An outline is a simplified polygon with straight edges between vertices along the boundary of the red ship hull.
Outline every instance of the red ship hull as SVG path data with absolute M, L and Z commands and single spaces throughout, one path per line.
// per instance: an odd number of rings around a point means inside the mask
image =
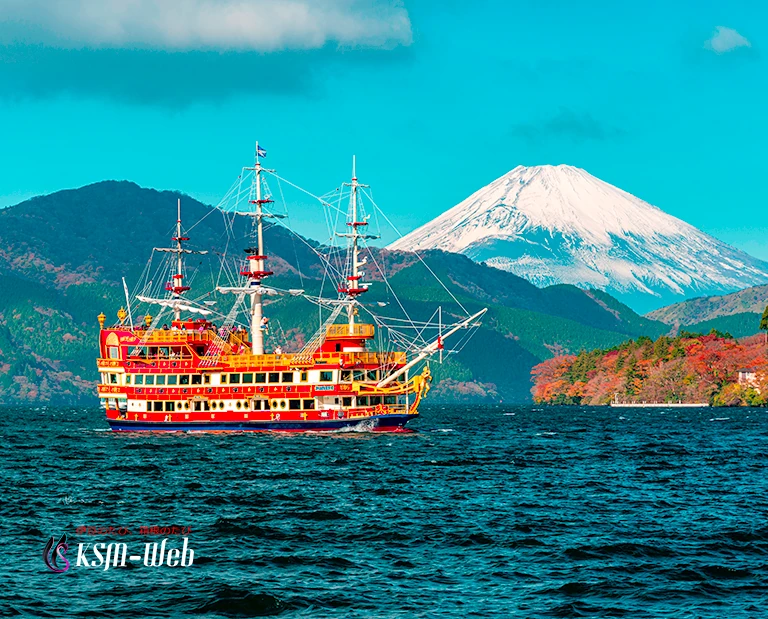
M 112 431 L 127 432 L 296 432 L 414 432 L 405 427 L 408 422 L 416 418 L 419 414 L 406 414 L 398 415 L 389 414 L 378 416 L 372 416 L 362 419 L 337 419 L 325 421 L 306 421 L 302 420 L 268 421 L 188 421 L 170 422 L 164 421 L 150 422 L 138 420 L 107 418 Z

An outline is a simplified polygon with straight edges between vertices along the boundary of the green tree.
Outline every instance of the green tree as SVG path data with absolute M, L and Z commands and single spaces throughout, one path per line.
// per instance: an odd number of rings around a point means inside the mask
M 765 332 L 765 340 L 768 344 L 768 305 L 766 307 L 761 318 L 760 324 L 759 329 Z

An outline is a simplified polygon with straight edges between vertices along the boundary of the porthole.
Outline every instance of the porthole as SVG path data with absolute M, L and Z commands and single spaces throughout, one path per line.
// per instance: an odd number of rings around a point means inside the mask
M 237 401 L 236 406 L 237 409 L 241 409 L 242 407 L 242 403 L 239 401 Z
M 190 405 L 189 402 L 185 402 L 184 404 L 184 408 L 185 410 L 189 410 Z
M 281 409 L 285 409 L 286 407 L 286 400 L 281 400 L 280 403 L 280 407 Z

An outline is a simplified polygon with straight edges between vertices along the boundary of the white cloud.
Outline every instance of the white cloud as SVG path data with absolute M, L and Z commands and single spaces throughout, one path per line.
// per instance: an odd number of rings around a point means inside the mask
M 734 29 L 723 26 L 717 26 L 711 38 L 705 42 L 705 48 L 720 54 L 728 52 L 741 47 L 751 47 L 750 41 Z
M 54 47 L 70 49 L 88 47 L 181 50 L 205 49 L 224 50 L 273 51 L 285 49 L 315 49 L 329 43 L 353 47 L 388 47 L 411 44 L 412 38 L 411 24 L 406 10 L 398 0 L 0 0 L 0 42 L 41 43 Z

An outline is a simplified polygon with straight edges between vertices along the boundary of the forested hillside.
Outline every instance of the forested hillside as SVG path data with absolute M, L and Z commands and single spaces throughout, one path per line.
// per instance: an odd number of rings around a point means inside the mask
M 168 246 L 175 221 L 177 197 L 181 196 L 185 225 L 191 227 L 192 247 L 209 250 L 209 255 L 197 259 L 198 273 L 191 282 L 196 295 L 213 289 L 222 251 L 246 245 L 246 228 L 237 221 L 229 233 L 222 214 L 180 193 L 145 189 L 128 182 L 110 181 L 32 199 L 0 211 L 0 402 L 21 401 L 48 402 L 71 401 L 94 402 L 97 315 L 103 311 L 111 321 L 124 302 L 121 279 L 124 275 L 131 290 L 135 287 L 153 248 Z M 561 285 L 540 289 L 513 274 L 474 262 L 465 256 L 438 251 L 426 252 L 423 263 L 412 253 L 373 249 L 372 255 L 397 293 L 397 301 L 375 268 L 369 268 L 369 277 L 375 282 L 364 302 L 396 312 L 401 306 L 416 318 L 426 319 L 442 304 L 446 320 L 465 315 L 451 295 L 469 311 L 488 307 L 482 326 L 457 354 L 446 353 L 444 365 L 432 367 L 437 380 L 431 395 L 432 399 L 479 401 L 525 401 L 530 399 L 530 368 L 551 356 L 614 346 L 639 335 L 657 336 L 669 330 L 666 325 L 640 316 L 605 293 Z M 274 285 L 320 291 L 323 268 L 312 248 L 318 245 L 277 226 L 266 231 Z M 318 325 L 317 312 L 295 297 L 273 299 L 267 309 L 272 319 L 268 346 L 281 345 L 285 351 L 296 350 Z M 431 275 L 425 264 L 438 275 L 451 294 Z

